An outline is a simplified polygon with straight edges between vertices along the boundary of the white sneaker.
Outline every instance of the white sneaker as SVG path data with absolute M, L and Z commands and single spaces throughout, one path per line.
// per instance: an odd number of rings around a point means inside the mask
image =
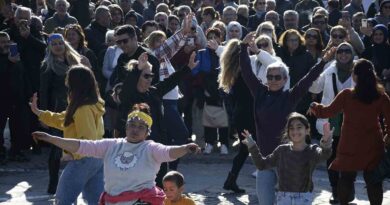
M 203 153 L 206 154 L 210 154 L 212 152 L 213 146 L 210 144 L 206 143 L 205 149 L 204 149 Z
M 220 148 L 220 154 L 225 155 L 227 155 L 228 154 L 228 150 L 226 146 L 227 145 L 222 144 Z
M 257 176 L 257 171 L 255 171 L 251 174 L 252 176 L 252 177 L 256 178 Z

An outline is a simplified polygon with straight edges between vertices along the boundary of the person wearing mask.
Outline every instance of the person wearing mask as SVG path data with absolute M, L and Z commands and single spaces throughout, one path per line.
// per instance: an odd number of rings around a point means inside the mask
M 379 83 L 372 63 L 365 59 L 359 59 L 353 66 L 352 78 L 356 85 L 352 88 L 342 90 L 328 106 L 316 103 L 312 103 L 309 113 L 314 115 L 319 118 L 326 118 L 333 117 L 340 113 L 343 114 L 340 139 L 336 154 L 336 158 L 331 163 L 330 168 L 335 170 L 340 171 L 340 178 L 338 182 L 338 195 L 341 205 L 347 205 L 353 190 L 353 184 L 358 171 L 363 171 L 364 179 L 366 183 L 367 193 L 370 204 L 382 204 L 383 198 L 383 192 L 382 181 L 374 183 L 370 183 L 372 175 L 368 173 L 377 166 L 384 155 L 384 135 L 390 135 L 388 128 L 390 125 L 389 121 L 390 117 L 390 98 L 385 92 L 383 86 Z M 382 132 L 380 120 L 382 115 L 384 119 L 384 128 Z
M 247 26 L 249 31 L 253 31 L 256 30 L 257 26 L 264 21 L 265 14 L 266 8 L 266 1 L 264 0 L 255 0 L 253 6 L 256 12 L 257 13 L 249 17 L 248 22 L 248 26 Z
M 262 155 L 269 155 L 280 143 L 280 136 L 286 123 L 288 115 L 295 110 L 295 108 L 299 102 L 306 94 L 313 81 L 318 78 L 324 67 L 327 61 L 329 61 L 334 50 L 328 51 L 323 57 L 321 61 L 317 64 L 302 78 L 292 88 L 285 90 L 284 89 L 289 77 L 287 66 L 281 62 L 278 61 L 267 66 L 267 85 L 263 84 L 252 71 L 250 57 L 247 51 L 248 46 L 254 39 L 254 35 L 250 34 L 246 36 L 241 44 L 241 51 L 239 55 L 240 61 L 241 75 L 249 90 L 254 99 L 254 116 L 255 122 L 257 143 L 260 148 Z M 276 174 L 274 170 L 258 170 L 256 180 L 256 188 L 258 199 L 260 204 L 271 205 L 275 203 L 275 196 Z M 260 54 L 265 51 L 260 50 Z
M 28 147 L 29 131 L 28 127 L 29 123 L 26 118 L 26 114 L 28 114 L 28 110 L 27 103 L 29 98 L 32 94 L 31 88 L 26 71 L 20 59 L 20 54 L 14 49 L 11 53 L 10 46 L 16 46 L 15 44 L 11 45 L 10 36 L 4 32 L 0 32 L 0 62 L 1 66 L 0 71 L 0 86 L 1 90 L 0 105 L 0 164 L 5 164 L 8 160 L 22 162 L 28 161 L 30 159 L 21 151 L 27 147 Z M 11 145 L 7 158 L 7 152 L 5 145 L 4 133 L 8 117 L 9 123 L 9 127 L 11 139 Z
M 55 9 L 56 11 L 52 17 L 48 18 L 45 22 L 44 28 L 44 32 L 48 34 L 52 33 L 55 28 L 58 27 L 65 27 L 66 25 L 73 24 L 77 24 L 78 22 L 76 18 L 72 16 L 69 15 L 68 10 L 70 6 L 70 3 L 65 0 L 56 0 L 55 3 Z
M 352 69 L 354 65 L 354 51 L 352 47 L 349 43 L 342 43 L 337 47 L 335 59 L 312 85 L 309 90 L 311 93 L 318 94 L 322 93 L 321 103 L 325 105 L 329 105 L 339 92 L 344 89 L 353 88 L 355 84 L 352 79 Z M 324 134 L 323 125 L 329 121 L 331 128 L 334 129 L 333 133 L 332 154 L 327 161 L 327 168 L 336 157 L 336 152 L 341 133 L 341 126 L 343 115 L 339 114 L 329 119 L 318 119 L 316 125 L 317 131 L 322 135 Z M 340 172 L 332 169 L 328 168 L 328 176 L 332 191 L 332 195 L 328 203 L 335 204 L 340 203 L 337 190 Z M 354 190 L 351 194 L 349 201 L 354 201 Z
M 110 27 L 111 21 L 111 16 L 109 8 L 105 6 L 100 6 L 96 8 L 95 13 L 95 20 L 90 23 L 84 30 L 87 42 L 88 42 L 88 48 L 89 48 L 96 54 L 100 53 L 102 50 L 106 49 L 106 47 L 104 43 L 105 37 L 105 35 L 107 31 Z

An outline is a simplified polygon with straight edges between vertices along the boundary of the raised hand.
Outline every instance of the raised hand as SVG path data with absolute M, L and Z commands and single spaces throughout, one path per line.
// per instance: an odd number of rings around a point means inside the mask
M 335 55 L 337 48 L 334 46 L 332 47 L 324 53 L 323 57 L 322 57 L 324 61 L 328 62 L 335 58 Z
M 216 40 L 209 40 L 207 43 L 207 47 L 213 50 L 216 50 L 218 47 L 219 46 Z
M 199 63 L 199 60 L 195 61 L 196 53 L 194 52 L 193 51 L 189 59 L 188 66 L 191 70 L 195 68 Z
M 319 104 L 315 102 L 312 102 L 310 105 L 309 109 L 308 109 L 306 114 L 311 116 L 315 116 L 316 114 L 313 108 L 317 105 Z
M 187 15 L 186 16 L 184 19 L 183 24 L 183 34 L 186 35 L 190 33 L 191 33 L 192 21 L 192 20 L 194 17 L 195 16 L 194 13 L 190 12 L 192 13 L 190 13 Z
M 144 52 L 139 56 L 138 61 L 138 69 L 141 70 L 146 69 L 144 68 L 149 68 L 150 64 L 148 62 L 148 56 L 146 52 Z
M 242 42 L 242 43 L 250 45 L 249 44 L 253 41 L 254 41 L 256 33 L 255 35 L 255 32 L 251 32 L 247 34 L 244 38 Z
M 37 102 L 38 100 L 37 93 L 34 93 L 32 97 L 31 98 L 31 102 L 29 103 L 31 110 L 35 115 L 39 116 L 42 111 L 38 109 Z
M 242 140 L 242 143 L 248 146 L 248 147 L 252 147 L 255 143 L 251 135 L 248 131 L 249 130 L 245 130 L 240 134 L 246 139 Z
M 331 131 L 330 127 L 330 123 L 328 122 L 323 125 L 323 130 L 324 134 L 322 138 L 323 141 L 325 142 L 329 142 L 330 139 L 331 141 L 333 137 L 334 127 Z

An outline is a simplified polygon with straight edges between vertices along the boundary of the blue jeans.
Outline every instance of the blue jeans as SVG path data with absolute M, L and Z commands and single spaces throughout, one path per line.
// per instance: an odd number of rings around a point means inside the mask
M 271 169 L 272 170 L 257 170 L 256 185 L 256 190 L 259 203 L 259 205 L 273 205 L 275 201 L 275 193 L 276 191 L 275 187 L 277 182 L 277 179 L 275 171 Z
M 304 193 L 284 192 L 278 192 L 277 195 L 277 205 L 311 205 L 313 201 L 313 193 L 309 192 Z
M 90 157 L 86 157 L 79 160 L 75 160 L 69 161 L 62 173 L 60 177 L 59 183 L 57 188 L 56 199 L 56 205 L 70 205 L 75 202 L 77 198 L 82 191 L 83 194 L 83 198 L 87 201 L 89 205 L 97 205 L 99 200 L 100 194 L 104 191 L 103 172 L 103 161 L 100 159 Z

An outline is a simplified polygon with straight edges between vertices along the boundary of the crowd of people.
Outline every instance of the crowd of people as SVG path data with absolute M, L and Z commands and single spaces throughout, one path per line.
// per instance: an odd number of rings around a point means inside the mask
M 370 204 L 381 205 L 383 198 L 382 181 L 390 172 L 390 125 L 390 0 L 373 0 L 365 10 L 362 0 L 157 0 L 0 0 L 0 162 L 0 166 L 10 161 L 25 162 L 30 160 L 27 150 L 39 155 L 43 146 L 50 145 L 48 160 L 49 180 L 47 192 L 56 195 L 56 204 L 72 204 L 81 192 L 88 204 L 179 204 L 192 204 L 191 200 L 182 194 L 184 187 L 184 177 L 177 171 L 181 157 L 188 153 L 212 154 L 218 146 L 221 155 L 230 154 L 232 141 L 238 140 L 239 147 L 223 185 L 224 189 L 239 193 L 246 193 L 237 183 L 239 173 L 250 152 L 256 168 L 256 191 L 260 205 L 285 204 L 311 204 L 313 187 L 312 174 L 318 162 L 326 161 L 332 194 L 329 203 L 349 204 L 355 197 L 354 183 L 358 170 L 363 172 Z M 4 146 L 4 131 L 8 120 L 12 144 L 8 150 Z M 67 161 L 66 166 L 59 177 L 61 161 Z M 320 139 L 320 145 L 312 144 L 313 139 Z

